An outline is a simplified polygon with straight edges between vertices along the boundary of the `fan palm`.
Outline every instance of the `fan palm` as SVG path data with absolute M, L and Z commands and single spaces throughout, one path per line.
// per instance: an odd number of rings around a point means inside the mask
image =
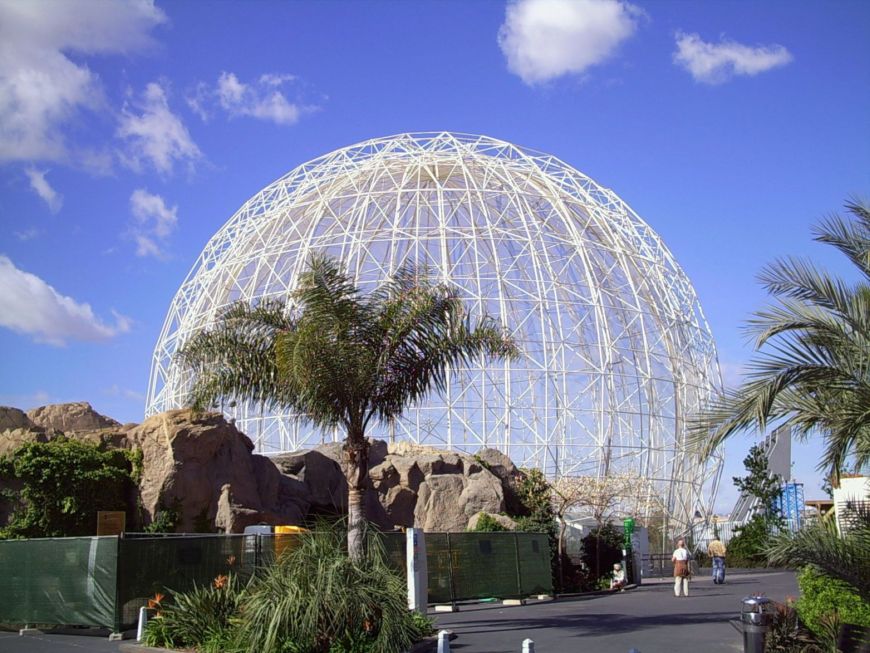
M 737 431 L 753 428 L 764 430 L 769 422 L 779 419 L 804 438 L 817 432 L 824 438 L 825 452 L 819 466 L 837 476 L 850 456 L 860 465 L 870 460 L 870 206 L 856 201 L 845 204 L 853 219 L 833 215 L 814 229 L 815 240 L 834 246 L 853 263 L 858 273 L 857 281 L 851 284 L 816 267 L 808 261 L 792 258 L 780 260 L 761 271 L 760 280 L 775 300 L 772 306 L 755 314 L 748 324 L 748 331 L 754 336 L 757 355 L 749 364 L 749 369 L 742 387 L 728 391 L 695 420 L 692 428 L 706 455 Z
M 455 288 L 430 282 L 422 270 L 405 267 L 371 294 L 363 295 L 335 259 L 316 254 L 290 296 L 289 310 L 283 301 L 269 300 L 253 305 L 238 302 L 225 310 L 212 327 L 197 334 L 179 350 L 180 359 L 195 373 L 190 403 L 199 409 L 213 406 L 217 400 L 242 400 L 260 403 L 266 408 L 292 410 L 320 428 L 343 427 L 346 437 L 343 449 L 348 486 L 348 551 L 354 559 L 361 555 L 363 543 L 363 498 L 368 476 L 368 443 L 365 430 L 374 422 L 388 422 L 398 417 L 406 407 L 423 399 L 433 389 L 443 392 L 449 371 L 481 358 L 502 359 L 518 355 L 517 347 L 501 326 L 488 316 L 472 322 Z

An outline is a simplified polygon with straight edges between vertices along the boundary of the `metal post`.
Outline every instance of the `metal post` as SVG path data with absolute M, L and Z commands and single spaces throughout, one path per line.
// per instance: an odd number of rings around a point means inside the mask
M 535 653 L 535 644 L 533 640 L 528 638 L 523 641 L 522 646 L 522 653 Z
M 428 569 L 427 565 L 425 536 L 421 528 L 407 528 L 406 533 L 406 565 L 408 600 L 409 609 L 417 611 L 422 615 L 426 614 L 428 602 Z
M 456 609 L 456 597 L 452 551 L 450 541 L 450 533 L 446 532 L 446 538 L 448 561 L 448 571 L 450 587 L 450 593 L 451 605 L 455 612 Z
M 437 653 L 450 653 L 449 635 L 449 631 L 445 630 L 441 630 L 438 634 L 437 649 Z
M 137 629 L 136 641 L 141 642 L 144 636 L 145 630 L 148 620 L 148 608 L 143 606 L 139 610 L 139 615 Z
M 518 534 L 514 531 L 515 554 L 516 558 L 516 571 L 518 594 L 518 598 L 522 598 L 523 594 L 522 587 L 522 581 L 520 563 L 520 555 L 518 539 Z

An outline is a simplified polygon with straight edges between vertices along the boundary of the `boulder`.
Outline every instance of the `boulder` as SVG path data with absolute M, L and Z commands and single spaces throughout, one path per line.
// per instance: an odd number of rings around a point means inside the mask
M 278 470 L 266 458 L 252 455 L 253 443 L 219 414 L 203 414 L 182 408 L 155 415 L 128 432 L 127 436 L 132 445 L 141 449 L 143 454 L 143 470 L 139 488 L 140 502 L 149 519 L 153 520 L 159 510 L 172 509 L 179 512 L 178 530 L 189 532 L 217 527 L 232 532 L 239 532 L 248 524 L 271 519 L 281 523 L 299 523 L 302 517 L 299 505 L 290 501 L 280 501 L 282 484 Z
M 506 509 L 501 480 L 472 456 L 407 443 L 389 444 L 373 439 L 370 443 L 369 489 L 365 505 L 367 518 L 382 528 L 418 526 L 431 531 L 464 531 L 470 518 L 480 510 L 498 514 Z M 347 489 L 341 443 L 326 443 L 312 450 L 274 456 L 270 459 L 286 477 L 304 485 L 312 514 L 340 515 L 346 512 Z M 497 461 L 506 471 L 506 477 L 517 469 L 507 459 Z
M 8 430 L 22 429 L 29 430 L 43 430 L 33 423 L 22 410 L 12 407 L 0 406 L 0 432 Z
M 75 402 L 69 403 L 48 405 L 31 410 L 27 413 L 27 417 L 35 424 L 46 429 L 54 429 L 68 434 L 73 431 L 90 431 L 112 427 L 120 427 L 120 423 L 96 412 L 88 402 Z
M 306 499 L 310 505 L 310 509 L 316 514 L 339 514 L 345 512 L 347 507 L 347 482 L 339 463 L 333 456 L 340 457 L 340 446 L 325 445 L 312 450 L 276 455 L 269 459 L 281 473 L 302 484 Z
M 475 461 L 498 478 L 502 484 L 507 513 L 518 515 L 525 515 L 527 511 L 519 495 L 519 485 L 525 475 L 520 471 L 506 454 L 496 449 L 486 447 L 477 451 L 474 457 Z
M 32 442 L 46 442 L 53 438 L 53 434 L 48 434 L 40 429 L 17 428 L 0 432 L 0 458 L 10 454 L 24 444 Z

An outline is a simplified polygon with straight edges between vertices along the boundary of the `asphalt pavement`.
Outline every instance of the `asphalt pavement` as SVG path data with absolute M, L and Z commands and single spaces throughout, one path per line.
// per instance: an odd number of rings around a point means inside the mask
M 737 653 L 742 651 L 742 636 L 728 621 L 738 617 L 743 597 L 753 593 L 762 593 L 778 601 L 799 593 L 793 572 L 760 572 L 728 576 L 725 585 L 716 585 L 706 576 L 693 578 L 688 599 L 674 597 L 672 579 L 648 582 L 635 589 L 618 593 L 552 601 L 531 602 L 524 606 L 464 606 L 459 613 L 439 613 L 436 626 L 454 631 L 458 637 L 451 642 L 451 651 L 458 653 L 520 653 L 524 638 L 533 639 L 536 653 L 626 653 L 633 648 L 643 653 Z

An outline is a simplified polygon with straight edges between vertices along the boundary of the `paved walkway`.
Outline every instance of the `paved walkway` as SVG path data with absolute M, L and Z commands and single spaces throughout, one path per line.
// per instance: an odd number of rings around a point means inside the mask
M 741 598 L 751 593 L 762 593 L 782 602 L 786 596 L 798 594 L 795 576 L 790 572 L 731 575 L 725 585 L 714 585 L 708 577 L 696 578 L 691 585 L 689 598 L 674 598 L 672 581 L 654 581 L 630 591 L 609 595 L 531 603 L 525 606 L 507 607 L 490 605 L 464 607 L 460 613 L 439 613 L 436 626 L 453 630 L 458 636 L 451 644 L 451 650 L 460 653 L 519 653 L 524 638 L 535 640 L 536 653 L 626 653 L 634 647 L 642 653 L 736 653 L 742 650 L 742 636 L 727 622 L 739 615 Z

